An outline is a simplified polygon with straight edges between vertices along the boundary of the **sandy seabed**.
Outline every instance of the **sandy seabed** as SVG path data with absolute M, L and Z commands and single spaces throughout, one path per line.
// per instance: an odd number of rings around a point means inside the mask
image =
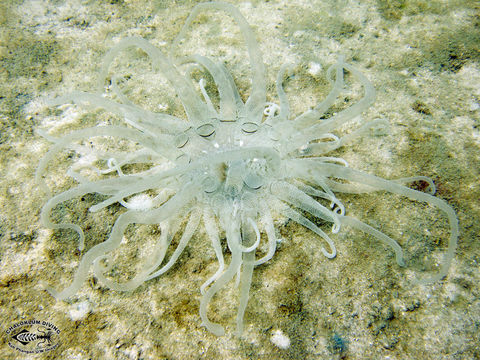
M 3 329 L 0 343 L 3 359 L 423 359 L 480 359 L 480 272 L 480 182 L 480 63 L 480 8 L 477 1 L 268 1 L 234 2 L 254 30 L 266 63 L 269 99 L 276 102 L 274 84 L 280 65 L 292 62 L 299 73 L 285 86 L 295 114 L 314 106 L 329 92 L 325 71 L 341 54 L 367 76 L 377 90 L 376 104 L 362 115 L 366 119 L 386 118 L 391 125 L 386 134 L 360 139 L 338 153 L 353 167 L 388 179 L 418 175 L 431 176 L 437 185 L 437 194 L 456 210 L 460 226 L 459 246 L 447 278 L 434 284 L 414 287 L 411 281 L 422 269 L 423 248 L 445 249 L 448 228 L 442 214 L 429 207 L 388 194 L 340 195 L 348 213 L 388 233 L 406 249 L 408 267 L 398 268 L 391 252 L 362 233 L 347 230 L 333 236 L 339 255 L 331 260 L 320 255 L 320 243 L 307 230 L 281 219 L 275 221 L 282 241 L 273 259 L 255 269 L 242 338 L 233 336 L 237 298 L 233 284 L 211 303 L 209 314 L 227 328 L 227 336 L 218 338 L 202 327 L 198 312 L 201 284 L 216 270 L 216 259 L 202 229 L 171 271 L 131 292 L 118 292 L 106 289 L 92 277 L 68 302 L 58 302 L 40 287 L 40 280 L 61 289 L 69 285 L 81 255 L 76 248 L 78 235 L 69 231 L 53 231 L 42 227 L 38 218 L 46 197 L 34 181 L 35 169 L 50 144 L 33 131 L 38 127 L 58 136 L 75 129 L 118 121 L 109 113 L 70 106 L 55 110 L 42 105 L 41 100 L 77 90 L 94 91 L 103 54 L 122 38 L 139 35 L 166 52 L 194 5 L 194 1 L 6 1 L 0 7 L 0 313 Z M 205 54 L 222 60 L 231 71 L 244 98 L 249 94 L 249 70 L 245 47 L 234 23 L 221 15 L 206 13 L 194 25 L 188 40 L 179 51 Z M 129 96 L 147 109 L 182 115 L 181 106 L 165 83 L 156 84 L 141 71 L 150 71 L 141 58 L 130 56 L 124 62 L 125 74 L 138 79 Z M 106 239 L 120 207 L 116 205 L 92 216 L 87 210 L 96 200 L 94 195 L 56 208 L 53 219 L 71 218 L 86 227 L 86 248 Z M 51 338 L 60 345 L 45 354 L 29 355 L 9 347 L 8 327 L 30 319 L 48 321 L 61 331 Z M 127 233 L 129 239 L 119 256 L 119 271 L 130 272 L 129 263 L 141 255 L 142 240 L 158 235 L 155 228 L 143 228 Z M 72 185 L 64 172 L 74 153 L 67 151 L 50 167 L 47 182 L 55 193 Z

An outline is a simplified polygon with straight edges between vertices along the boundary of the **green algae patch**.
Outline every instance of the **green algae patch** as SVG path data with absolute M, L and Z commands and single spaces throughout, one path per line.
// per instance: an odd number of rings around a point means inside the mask
M 44 70 L 45 66 L 51 61 L 52 57 L 57 56 L 59 48 L 56 41 L 52 39 L 43 39 L 31 33 L 25 32 L 19 34 L 15 32 L 9 32 L 6 36 L 9 38 L 3 58 L 3 62 L 8 78 L 29 77 L 45 77 L 46 73 Z

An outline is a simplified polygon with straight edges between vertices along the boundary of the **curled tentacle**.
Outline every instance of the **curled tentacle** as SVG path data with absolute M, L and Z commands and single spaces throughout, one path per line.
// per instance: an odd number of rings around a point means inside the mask
M 208 290 L 203 295 L 200 302 L 200 315 L 202 319 L 202 323 L 209 331 L 218 336 L 222 336 L 225 332 L 223 327 L 216 323 L 210 321 L 207 315 L 207 307 L 214 295 L 224 287 L 237 273 L 239 271 L 242 264 L 242 252 L 238 245 L 240 244 L 240 231 L 239 226 L 233 223 L 226 229 L 227 243 L 232 255 L 230 263 L 225 271 L 216 279 Z
M 357 78 L 364 88 L 365 95 L 361 100 L 349 107 L 341 111 L 335 115 L 325 120 L 304 128 L 287 140 L 289 145 L 285 144 L 292 151 L 313 140 L 325 133 L 328 133 L 338 128 L 348 121 L 358 116 L 369 107 L 372 105 L 375 99 L 375 90 L 368 79 L 354 67 L 344 62 L 343 59 L 339 59 L 339 66 L 349 71 Z
M 429 278 L 416 281 L 423 284 L 434 282 L 443 278 L 447 273 L 456 250 L 459 232 L 457 219 L 454 210 L 443 200 L 426 193 L 411 189 L 392 181 L 387 180 L 349 168 L 344 167 L 334 164 L 323 163 L 318 165 L 319 169 L 327 176 L 343 179 L 356 182 L 367 185 L 378 190 L 383 190 L 410 198 L 410 199 L 425 202 L 443 211 L 447 217 L 450 227 L 450 235 L 448 243 L 448 249 L 444 255 L 440 269 L 437 274 Z
M 47 289 L 56 299 L 63 300 L 75 294 L 80 288 L 86 279 L 88 275 L 90 268 L 96 259 L 104 256 L 115 249 L 119 246 L 126 228 L 131 224 L 155 224 L 171 216 L 171 214 L 177 212 L 191 200 L 196 189 L 193 187 L 189 187 L 173 196 L 169 201 L 159 208 L 151 210 L 147 212 L 130 210 L 118 217 L 107 240 L 89 249 L 82 258 L 75 274 L 72 284 L 60 292 L 52 288 Z
M 220 99 L 220 119 L 235 119 L 236 113 L 236 93 L 235 95 L 236 88 L 234 83 L 228 77 L 224 67 L 222 64 L 217 64 L 205 56 L 197 55 L 192 55 L 181 60 L 181 63 L 194 62 L 199 64 L 206 68 L 213 78 L 218 90 Z
M 205 292 L 205 289 L 213 282 L 223 273 L 225 265 L 221 246 L 219 236 L 219 231 L 217 226 L 211 209 L 207 208 L 204 211 L 204 222 L 206 231 L 211 241 L 217 258 L 219 263 L 218 269 L 213 276 L 208 279 L 200 288 L 202 296 Z
M 184 38 L 187 31 L 190 25 L 200 12 L 210 9 L 215 9 L 224 11 L 233 17 L 238 25 L 246 43 L 252 70 L 252 88 L 251 93 L 245 105 L 245 117 L 259 124 L 262 119 L 263 108 L 266 98 L 266 89 L 265 70 L 261 53 L 252 30 L 242 15 L 233 5 L 219 2 L 210 2 L 196 5 L 188 17 L 182 29 L 173 43 L 172 48 L 178 48 L 179 41 Z

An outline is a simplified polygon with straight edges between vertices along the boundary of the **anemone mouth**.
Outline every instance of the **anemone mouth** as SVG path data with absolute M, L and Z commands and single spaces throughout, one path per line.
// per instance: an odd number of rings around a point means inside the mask
M 64 149 L 71 148 L 83 156 L 69 168 L 67 175 L 79 184 L 51 197 L 42 208 L 41 222 L 47 228 L 72 230 L 79 234 L 78 248 L 83 251 L 85 247 L 83 229 L 75 223 L 54 223 L 50 216 L 56 206 L 89 193 L 103 194 L 103 200 L 92 205 L 88 210 L 96 212 L 117 203 L 126 209 L 116 220 L 106 241 L 93 246 L 84 253 L 71 284 L 62 291 L 47 288 L 59 301 L 73 296 L 83 285 L 91 269 L 102 284 L 114 290 L 130 291 L 170 270 L 176 262 L 202 222 L 218 261 L 218 268 L 201 287 L 200 316 L 207 329 L 216 335 L 224 335 L 224 328 L 210 320 L 207 313 L 209 303 L 235 276 L 239 276 L 239 299 L 236 323 L 237 335 L 241 334 L 254 268 L 269 261 L 275 254 L 278 238 L 275 232 L 274 215 L 283 216 L 306 228 L 325 245 L 320 250 L 328 258 L 334 258 L 337 252 L 334 241 L 311 217 L 332 225 L 331 233 L 337 233 L 345 226 L 357 229 L 375 238 L 393 251 L 398 266 L 405 266 L 403 249 L 395 240 L 363 222 L 347 215 L 345 207 L 336 194 L 359 194 L 382 190 L 431 205 L 445 213 L 451 227 L 447 248 L 439 272 L 419 283 L 433 282 L 446 276 L 457 246 L 458 224 L 455 212 L 446 202 L 433 196 L 434 185 L 431 179 L 422 176 L 387 180 L 352 169 L 344 159 L 330 156 L 331 152 L 366 134 L 373 129 L 385 126 L 385 120 L 374 120 L 343 136 L 338 134 L 338 129 L 359 116 L 374 103 L 375 91 L 369 80 L 341 56 L 327 71 L 327 79 L 331 84 L 331 91 L 317 106 L 297 116 L 292 116 L 283 83 L 286 74 L 293 73 L 290 65 L 281 66 L 276 82 L 278 105 L 266 101 L 265 71 L 261 53 L 252 31 L 239 11 L 230 4 L 213 2 L 196 5 L 173 44 L 174 49 L 199 13 L 206 10 L 223 10 L 236 21 L 246 43 L 252 74 L 250 95 L 244 103 L 231 75 L 223 64 L 200 55 L 178 58 L 168 56 L 142 38 L 125 38 L 108 52 L 100 73 L 100 87 L 103 93 L 111 62 L 125 49 L 133 47 L 142 50 L 173 87 L 184 107 L 188 122 L 166 113 L 152 112 L 137 106 L 120 89 L 118 76 L 111 76 L 111 90 L 114 100 L 96 93 L 76 92 L 51 100 L 50 105 L 54 106 L 69 102 L 103 108 L 123 118 L 127 126 L 100 126 L 75 131 L 61 138 L 55 138 L 40 132 L 54 144 L 37 167 L 36 178 L 42 188 L 47 189 L 44 179 L 48 164 Z M 160 228 L 160 235 L 149 258 L 132 278 L 125 282 L 116 281 L 106 275 L 113 266 L 112 252 L 119 248 L 127 227 L 140 224 L 155 225 Z M 325 115 L 347 85 L 346 72 L 363 87 L 363 98 L 329 117 Z M 214 106 L 202 81 L 195 87 L 189 73 L 182 74 L 180 66 L 193 63 L 201 66 L 212 76 L 219 95 L 218 107 Z M 128 140 L 137 144 L 139 149 L 132 151 L 95 150 L 79 143 L 96 137 L 110 137 Z M 405 185 L 421 180 L 428 184 L 427 193 L 411 189 Z M 231 255 L 229 263 L 225 263 L 220 235 L 224 231 L 226 238 L 226 245 Z M 87 169 L 101 177 L 93 179 L 83 173 Z M 174 236 L 178 238 L 175 248 L 167 255 Z M 140 164 L 137 171 L 125 172 L 126 167 Z

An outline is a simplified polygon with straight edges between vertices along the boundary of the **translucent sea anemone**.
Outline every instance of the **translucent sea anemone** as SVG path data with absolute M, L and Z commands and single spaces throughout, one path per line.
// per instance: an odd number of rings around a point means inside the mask
M 450 239 L 439 271 L 430 278 L 417 281 L 424 283 L 440 280 L 447 273 L 457 245 L 458 227 L 455 212 L 446 202 L 433 196 L 435 184 L 427 177 L 415 177 L 387 180 L 352 169 L 342 159 L 328 154 L 383 123 L 380 119 L 370 122 L 339 138 L 338 129 L 359 115 L 374 103 L 375 91 L 368 79 L 341 57 L 326 71 L 332 89 L 327 97 L 314 108 L 298 116 L 292 116 L 283 86 L 284 77 L 292 71 L 287 65 L 280 68 L 276 83 L 279 104 L 267 103 L 265 72 L 262 56 L 252 31 L 243 16 L 232 5 L 212 2 L 196 5 L 172 46 L 177 46 L 198 14 L 205 10 L 221 10 L 230 15 L 238 25 L 246 43 L 252 72 L 250 97 L 244 102 L 231 75 L 223 64 L 201 55 L 178 58 L 166 55 L 142 38 L 125 38 L 107 53 L 100 75 L 100 93 L 75 92 L 55 99 L 50 104 L 56 106 L 71 102 L 79 105 L 100 107 L 121 117 L 128 126 L 98 126 L 75 131 L 61 138 L 41 133 L 55 144 L 40 162 L 36 175 L 37 181 L 45 188 L 44 177 L 48 163 L 66 148 L 89 153 L 70 167 L 67 173 L 78 185 L 51 197 L 42 209 L 41 220 L 44 226 L 54 229 L 70 229 L 78 232 L 80 252 L 84 250 L 84 235 L 80 225 L 69 223 L 56 223 L 51 220 L 51 210 L 58 205 L 89 193 L 102 194 L 104 199 L 89 208 L 92 213 L 117 203 L 127 209 L 117 217 L 107 240 L 92 247 L 84 253 L 71 285 L 61 291 L 48 289 L 55 298 L 62 300 L 72 296 L 82 287 L 91 269 L 102 284 L 112 289 L 126 291 L 135 289 L 146 281 L 162 275 L 174 265 L 202 222 L 218 260 L 218 269 L 201 287 L 200 316 L 205 327 L 217 336 L 225 333 L 222 326 L 209 320 L 207 309 L 212 298 L 238 274 L 240 279 L 237 319 L 237 335 L 241 333 L 254 268 L 272 259 L 276 250 L 277 239 L 273 218 L 279 216 L 290 219 L 308 229 L 323 241 L 322 253 L 330 259 L 336 256 L 335 244 L 326 232 L 308 218 L 313 217 L 332 224 L 332 233 L 337 233 L 345 226 L 361 230 L 379 240 L 394 251 L 398 265 L 404 266 L 403 250 L 395 240 L 361 221 L 348 216 L 336 193 L 363 193 L 381 190 L 404 196 L 433 206 L 444 212 L 450 224 Z M 140 49 L 147 54 L 155 69 L 161 72 L 175 90 L 184 107 L 187 121 L 168 114 L 148 111 L 133 103 L 121 89 L 115 76 L 109 76 L 109 68 L 116 57 L 124 50 L 131 47 Z M 117 282 L 107 275 L 114 263 L 110 254 L 119 247 L 127 227 L 133 224 L 158 225 L 161 232 L 148 261 L 134 277 L 125 282 Z M 358 102 L 328 117 L 327 113 L 346 86 L 345 76 L 348 72 L 363 88 L 363 96 Z M 111 152 L 86 148 L 81 143 L 95 137 L 111 137 L 136 142 L 141 149 L 131 152 Z M 218 107 L 210 98 L 203 80 L 195 84 L 189 71 L 193 63 L 211 75 L 219 95 Z M 428 182 L 428 194 L 404 186 L 415 181 Z M 225 264 L 221 241 L 224 233 L 231 259 Z M 182 229 L 182 233 L 175 249 L 167 256 L 173 237 Z M 108 79 L 110 83 L 108 96 L 102 95 Z M 97 177 L 85 176 L 85 170 L 95 171 Z M 132 167 L 138 171 L 124 171 Z M 103 169 L 97 166 L 103 160 Z

